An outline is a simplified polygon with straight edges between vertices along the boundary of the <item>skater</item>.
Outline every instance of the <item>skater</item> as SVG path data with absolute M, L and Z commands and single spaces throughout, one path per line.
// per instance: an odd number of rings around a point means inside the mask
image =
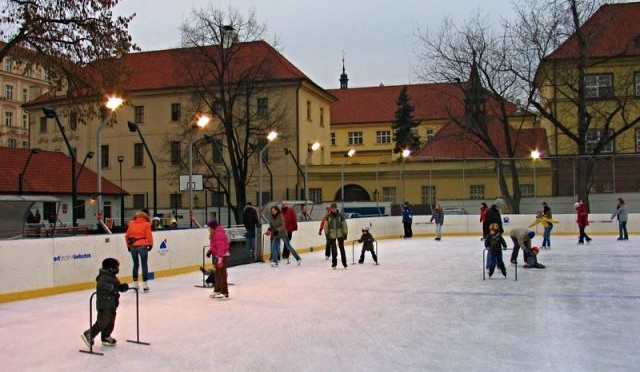
M 365 253 L 366 251 L 370 251 L 373 259 L 376 265 L 378 265 L 377 255 L 374 249 L 374 243 L 375 239 L 370 232 L 368 226 L 362 226 L 362 234 L 358 242 L 363 244 L 359 261 L 358 260 L 359 265 L 364 263 Z
M 494 203 L 487 211 L 485 217 L 483 221 L 483 237 L 487 238 L 486 237 L 490 232 L 489 226 L 493 223 L 498 223 L 500 235 L 504 233 L 500 211 L 504 204 L 504 200 L 500 198 L 497 198 Z
M 301 263 L 301 258 L 292 246 L 289 241 L 284 218 L 279 207 L 273 206 L 271 209 L 271 217 L 269 231 L 273 238 L 271 245 L 272 267 L 278 267 L 278 258 L 280 243 L 282 239 L 284 242 L 284 246 L 287 247 L 290 252 L 294 256 L 299 266 Z
M 294 209 L 289 207 L 287 202 L 283 201 L 282 203 L 282 216 L 284 217 L 285 225 L 287 233 L 288 241 L 291 242 L 293 232 L 297 230 L 298 227 L 297 222 L 297 217 Z M 290 253 L 286 243 L 283 248 L 282 254 L 282 258 L 287 260 L 287 264 L 290 264 Z
M 577 219 L 576 221 L 579 228 L 579 236 L 578 245 L 583 245 L 586 239 L 586 243 L 590 243 L 592 239 L 587 235 L 585 229 L 589 224 L 587 207 L 584 203 L 582 199 L 575 203 Z
M 91 348 L 94 343 L 93 339 L 100 333 L 102 345 L 111 346 L 115 346 L 116 340 L 111 335 L 114 328 L 116 316 L 116 312 L 119 302 L 120 292 L 124 292 L 128 291 L 129 287 L 126 283 L 120 283 L 116 275 L 119 273 L 119 261 L 114 258 L 107 258 L 102 261 L 102 266 L 96 278 L 96 302 L 97 318 L 95 323 L 87 330 L 80 335 L 87 347 Z
M 553 223 L 558 223 L 558 221 L 552 218 L 543 212 L 538 212 L 535 221 L 528 226 L 532 227 L 538 224 L 542 225 L 544 229 L 543 236 L 542 249 L 551 249 L 551 245 L 550 240 L 551 231 L 553 228 Z
M 327 261 L 329 260 L 331 256 L 330 243 L 330 239 L 328 235 L 328 231 L 325 228 L 326 222 L 331 209 L 331 207 L 327 206 L 325 215 L 323 217 L 321 221 L 320 226 L 318 231 L 318 235 L 321 235 L 323 230 L 325 231 L 325 236 L 326 240 L 325 245 L 325 260 Z
M 227 300 L 229 297 L 227 278 L 227 258 L 230 254 L 230 245 L 228 237 L 223 226 L 219 225 L 217 220 L 213 219 L 206 224 L 209 229 L 210 250 L 206 253 L 207 257 L 214 257 L 214 289 L 209 298 L 215 298 Z
M 442 227 L 444 219 L 444 213 L 439 203 L 436 203 L 435 208 L 434 208 L 430 222 L 434 222 L 435 220 L 435 226 L 436 226 L 435 230 L 436 234 L 435 240 L 440 242 L 441 238 L 441 235 Z
M 413 207 L 405 200 L 402 210 L 402 221 L 404 228 L 404 238 L 412 238 L 412 228 L 413 212 L 414 214 Z
M 341 260 L 342 264 L 345 269 L 348 267 L 347 262 L 344 245 L 344 242 L 348 234 L 348 225 L 345 217 L 338 209 L 336 203 L 332 203 L 330 211 L 327 217 L 326 223 L 324 227 L 330 242 L 332 262 L 332 269 L 336 270 L 337 262 L 338 247 L 340 250 Z M 337 240 L 337 246 L 335 245 Z
M 502 235 L 499 231 L 499 227 L 497 223 L 492 223 L 489 227 L 490 234 L 485 238 L 484 244 L 488 251 L 486 267 L 489 271 L 489 278 L 491 278 L 494 272 L 496 266 L 498 267 L 505 278 L 506 278 L 506 268 L 502 256 L 502 250 L 507 248 L 507 244 Z
M 246 230 L 246 245 L 250 255 L 252 258 L 255 257 L 256 231 L 256 228 L 259 224 L 259 220 L 257 210 L 253 207 L 251 202 L 247 202 L 244 208 L 243 213 L 243 224 Z
M 623 240 L 628 240 L 627 224 L 628 216 L 624 200 L 622 198 L 618 198 L 618 204 L 615 210 L 611 216 L 611 220 L 617 217 L 618 221 L 619 229 L 619 236 L 618 241 Z
M 535 235 L 535 233 L 527 228 L 515 228 L 510 231 L 510 236 L 514 244 L 513 251 L 511 257 L 511 263 L 517 265 L 518 250 L 522 247 L 524 261 L 525 261 L 524 268 L 535 268 L 544 269 L 545 266 L 537 262 L 536 255 L 533 254 L 531 242 Z
M 148 253 L 154 245 L 151 224 L 151 220 L 148 214 L 141 210 L 135 214 L 133 219 L 129 223 L 125 236 L 125 240 L 133 261 L 133 269 L 132 273 L 133 281 L 133 287 L 138 289 L 138 271 L 141 263 L 142 269 L 143 289 L 145 293 L 149 291 L 149 287 L 147 282 L 148 278 Z
M 301 207 L 301 211 L 298 215 L 298 221 L 301 222 L 306 222 L 313 221 L 313 219 L 309 213 L 309 209 L 307 205 L 306 204 L 302 204 Z
M 481 227 L 486 217 L 486 212 L 487 214 L 488 207 L 486 203 L 482 202 L 480 207 L 479 222 L 481 223 Z M 484 240 L 484 236 L 482 236 L 480 240 Z

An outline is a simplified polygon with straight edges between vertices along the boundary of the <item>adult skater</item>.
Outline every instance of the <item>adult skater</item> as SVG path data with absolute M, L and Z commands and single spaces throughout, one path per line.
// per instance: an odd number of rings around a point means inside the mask
M 348 234 L 348 225 L 345 217 L 338 209 L 336 203 L 332 203 L 330 211 L 327 216 L 325 227 L 330 244 L 332 260 L 332 267 L 335 271 L 337 264 L 337 250 L 339 246 L 342 264 L 345 269 L 348 267 L 344 245 L 344 242 Z M 336 247 L 336 240 L 338 245 Z
M 246 242 L 247 248 L 251 256 L 254 257 L 255 253 L 256 229 L 259 224 L 259 220 L 257 210 L 253 206 L 251 202 L 247 202 L 243 210 L 243 224 L 246 230 Z
M 282 215 L 284 218 L 287 235 L 289 242 L 291 242 L 293 232 L 297 230 L 298 226 L 298 222 L 296 214 L 293 208 L 289 207 L 287 202 L 284 201 L 281 203 L 282 207 Z M 282 258 L 287 260 L 287 264 L 291 263 L 290 258 L 290 253 L 286 243 L 283 248 L 282 254 Z
M 515 228 L 510 230 L 510 236 L 514 245 L 511 257 L 511 264 L 517 264 L 517 258 L 519 249 L 522 248 L 524 261 L 525 261 L 525 268 L 535 268 L 544 269 L 545 266 L 537 262 L 537 258 L 532 249 L 531 240 L 535 237 L 535 233 L 527 228 Z
M 147 283 L 148 277 L 148 253 L 154 245 L 151 224 L 151 219 L 148 214 L 143 211 L 140 211 L 135 214 L 133 219 L 129 223 L 125 236 L 127 247 L 131 255 L 133 263 L 132 278 L 133 276 L 133 287 L 138 289 L 138 271 L 141 264 L 142 270 L 143 288 L 144 292 L 149 292 L 149 287 Z
M 615 210 L 611 216 L 611 220 L 617 217 L 618 221 L 619 229 L 619 238 L 616 240 L 628 240 L 627 224 L 628 216 L 624 200 L 622 198 L 618 198 L 618 204 Z
M 587 207 L 582 199 L 578 199 L 580 200 L 575 204 L 576 212 L 576 222 L 579 228 L 579 236 L 578 245 L 583 245 L 586 239 L 587 244 L 592 240 L 586 233 L 586 228 L 589 224 Z
M 412 233 L 412 223 L 414 211 L 412 206 L 405 200 L 402 210 L 402 221 L 404 229 L 404 238 L 411 238 L 413 234 Z
M 504 232 L 500 210 L 504 204 L 504 200 L 498 197 L 495 201 L 487 211 L 482 225 L 483 229 L 483 237 L 485 238 L 490 232 L 490 224 L 494 223 L 498 224 L 498 233 L 503 234 Z
M 435 240 L 440 242 L 441 238 L 442 232 L 442 227 L 444 220 L 444 213 L 442 208 L 440 204 L 436 202 L 436 204 L 431 217 L 430 222 L 434 222 L 435 220 L 435 233 L 436 235 Z
M 210 248 L 206 255 L 209 257 L 214 256 L 214 264 L 215 268 L 214 275 L 214 289 L 209 298 L 214 298 L 226 300 L 229 296 L 227 278 L 227 259 L 230 253 L 230 243 L 224 227 L 220 225 L 217 220 L 213 219 L 206 224 L 209 230 Z
M 280 209 L 277 205 L 271 208 L 271 216 L 269 229 L 273 239 L 271 245 L 272 267 L 278 267 L 278 256 L 281 239 L 284 243 L 284 244 L 297 261 L 299 266 L 301 263 L 301 258 L 292 246 L 291 246 L 289 241 L 284 218 Z

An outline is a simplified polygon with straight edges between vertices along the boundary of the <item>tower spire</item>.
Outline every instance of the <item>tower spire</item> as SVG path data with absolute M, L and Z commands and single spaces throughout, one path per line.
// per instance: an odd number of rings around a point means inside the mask
M 343 50 L 342 63 L 342 73 L 340 76 L 340 89 L 347 89 L 348 87 L 348 76 L 345 71 L 345 63 L 344 52 Z

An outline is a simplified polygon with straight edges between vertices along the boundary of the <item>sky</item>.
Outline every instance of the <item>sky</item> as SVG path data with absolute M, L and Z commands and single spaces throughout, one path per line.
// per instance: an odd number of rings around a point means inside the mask
M 183 20 L 188 20 L 193 10 L 207 7 L 211 4 L 222 9 L 228 9 L 230 5 L 244 14 L 254 9 L 259 22 L 266 24 L 270 40 L 277 36 L 279 51 L 312 80 L 325 89 L 339 88 L 339 76 L 341 72 L 343 52 L 350 87 L 356 87 L 418 83 L 414 72 L 417 66 L 416 50 L 420 49 L 415 36 L 418 29 L 438 31 L 445 16 L 461 21 L 468 19 L 479 12 L 485 16 L 489 23 L 498 25 L 501 18 L 508 18 L 513 11 L 512 0 L 457 0 L 453 1 L 415 0 L 392 1 L 386 0 L 261 0 L 237 0 L 233 1 L 199 0 L 122 0 L 115 9 L 116 16 L 137 13 L 130 26 L 130 32 L 135 43 L 144 51 L 179 47 L 181 38 L 179 28 Z

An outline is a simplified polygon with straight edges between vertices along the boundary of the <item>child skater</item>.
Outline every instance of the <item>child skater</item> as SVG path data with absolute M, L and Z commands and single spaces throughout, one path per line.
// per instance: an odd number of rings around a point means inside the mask
M 489 228 L 490 232 L 485 239 L 485 246 L 488 250 L 487 261 L 487 268 L 489 271 L 489 279 L 493 274 L 496 266 L 496 264 L 506 279 L 506 269 L 502 257 L 502 250 L 507 248 L 506 242 L 499 231 L 499 227 L 497 223 L 492 223 Z
M 116 276 L 119 272 L 119 261 L 113 258 L 106 258 L 102 263 L 102 267 L 99 271 L 96 281 L 96 287 L 97 297 L 96 301 L 97 319 L 90 329 L 82 333 L 81 338 L 90 349 L 93 344 L 93 338 L 101 333 L 101 340 L 103 345 L 110 346 L 115 346 L 116 340 L 110 336 L 114 328 L 116 316 L 116 310 L 119 304 L 119 292 L 126 292 L 129 288 L 128 284 L 124 283 L 121 284 Z
M 363 244 L 359 261 L 358 264 L 363 264 L 365 256 L 365 251 L 370 251 L 376 266 L 378 262 L 376 254 L 374 250 L 374 243 L 375 239 L 369 231 L 369 226 L 362 226 L 362 234 L 358 242 Z
M 230 244 L 225 230 L 223 226 L 219 225 L 218 221 L 214 219 L 207 223 L 209 230 L 210 244 L 210 248 L 206 255 L 209 257 L 214 256 L 215 267 L 214 276 L 214 289 L 210 296 L 212 298 L 216 298 L 225 300 L 229 298 L 227 278 L 227 258 L 230 253 Z

